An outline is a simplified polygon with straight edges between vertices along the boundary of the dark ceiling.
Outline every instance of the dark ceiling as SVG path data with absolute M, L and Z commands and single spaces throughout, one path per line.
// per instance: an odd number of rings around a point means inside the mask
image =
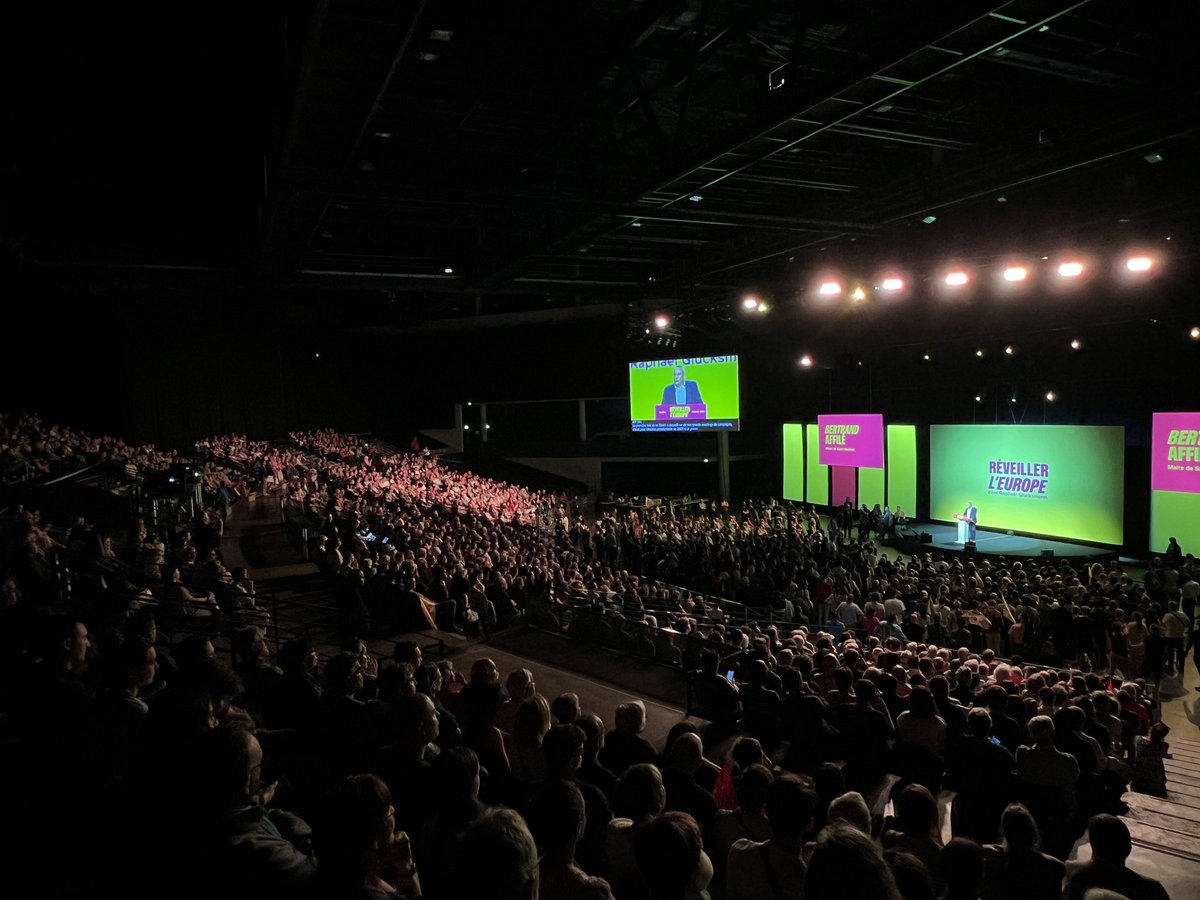
M 52 10 L 26 10 L 7 59 L 13 127 L 1 151 L 0 231 L 15 259 L 55 278 L 104 283 L 148 279 L 380 308 L 371 325 L 413 329 L 466 326 L 482 314 L 609 315 L 639 318 L 659 308 L 711 329 L 761 327 L 727 314 L 750 289 L 782 308 L 812 304 L 812 280 L 829 268 L 871 277 L 886 264 L 906 266 L 916 287 L 946 258 L 988 267 L 1012 252 L 1047 257 L 1069 246 L 1107 258 L 1137 243 L 1188 262 L 1199 191 L 1200 108 L 1192 81 L 1194 40 L 1179 3 L 1118 0 L 944 0 L 735 0 L 343 0 L 142 3 L 81 6 L 68 21 Z M 1128 303 L 1116 295 L 1093 308 L 1110 319 Z

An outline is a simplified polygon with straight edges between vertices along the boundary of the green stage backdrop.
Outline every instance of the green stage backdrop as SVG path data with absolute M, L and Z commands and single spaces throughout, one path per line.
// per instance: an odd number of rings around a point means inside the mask
M 933 425 L 930 430 L 930 513 L 933 520 L 950 521 L 972 501 L 977 506 L 980 529 L 1009 530 L 1115 545 L 1123 544 L 1124 428 L 1106 426 L 968 425 Z
M 673 359 L 631 363 L 629 369 L 631 418 L 634 422 L 645 421 L 653 422 L 655 418 L 655 407 L 661 403 L 665 386 L 672 384 L 674 368 L 677 364 L 685 367 L 686 380 L 695 382 L 707 407 L 707 420 L 739 420 L 738 356 L 709 357 Z

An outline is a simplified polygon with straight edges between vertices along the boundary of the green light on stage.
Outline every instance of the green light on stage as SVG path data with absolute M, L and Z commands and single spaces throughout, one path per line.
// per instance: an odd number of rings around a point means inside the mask
M 783 424 L 782 432 L 783 486 L 782 495 L 784 499 L 803 502 L 805 477 L 804 460 L 804 426 L 800 424 Z
M 829 504 L 829 467 L 819 464 L 819 450 L 820 442 L 817 424 L 813 423 L 805 425 L 806 469 L 806 499 L 808 503 L 824 506 Z

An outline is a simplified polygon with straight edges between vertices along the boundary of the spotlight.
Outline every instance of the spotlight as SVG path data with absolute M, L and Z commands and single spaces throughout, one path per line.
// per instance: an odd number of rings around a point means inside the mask
M 923 355 L 923 360 L 925 361 L 929 361 L 931 360 L 931 356 L 928 352 Z
M 968 284 L 969 278 L 966 272 L 959 270 L 955 270 L 947 274 L 945 278 L 945 284 L 952 286 L 962 286 Z
M 1016 354 L 1016 349 L 1013 345 L 1009 344 L 1004 347 L 1004 354 L 1011 357 Z
M 976 403 L 981 403 L 983 399 L 981 395 L 975 395 L 974 399 Z
M 756 310 L 759 306 L 759 302 L 758 298 L 752 295 L 749 295 L 743 298 L 742 303 L 743 308 L 750 311 Z
M 828 281 L 821 284 L 819 288 L 819 294 L 823 296 L 838 296 L 842 291 L 842 287 L 840 283 L 833 281 Z
M 810 354 L 805 353 L 799 358 L 798 363 L 802 368 L 810 369 L 814 364 L 814 360 Z
M 760 314 L 764 314 L 769 311 L 769 306 L 765 302 L 759 301 L 757 308 L 757 312 Z
M 881 284 L 881 289 L 888 292 L 894 292 L 902 290 L 904 286 L 904 282 L 900 277 L 891 277 L 885 278 Z
M 1004 269 L 1003 274 L 1004 280 L 1010 282 L 1021 282 L 1026 280 L 1028 276 L 1028 270 L 1023 266 L 1009 266 Z
M 657 314 L 653 322 L 658 329 L 664 329 L 668 327 L 670 323 L 670 317 L 665 314 Z
M 1150 270 L 1153 264 L 1151 259 L 1146 256 L 1136 256 L 1129 258 L 1126 262 L 1126 268 L 1131 272 L 1145 272 Z
M 450 275 L 454 274 L 454 269 L 448 266 L 443 268 L 443 274 Z
M 855 288 L 851 295 L 852 300 L 856 301 L 860 301 L 864 300 L 866 296 L 865 291 L 861 285 Z
M 978 358 L 981 358 L 986 354 L 982 348 L 977 348 L 974 355 Z
M 1045 393 L 1044 397 L 1047 402 L 1052 403 L 1058 398 L 1056 394 L 1053 390 L 1049 390 Z
M 1061 277 L 1068 278 L 1078 277 L 1083 274 L 1084 268 L 1083 264 L 1078 261 L 1067 261 L 1058 266 L 1058 273 Z
M 1070 345 L 1070 349 L 1077 351 L 1082 349 L 1083 343 L 1080 339 L 1076 338 L 1071 340 Z
M 1188 335 L 1191 340 L 1195 341 L 1200 339 L 1200 326 L 1193 326 L 1189 331 Z

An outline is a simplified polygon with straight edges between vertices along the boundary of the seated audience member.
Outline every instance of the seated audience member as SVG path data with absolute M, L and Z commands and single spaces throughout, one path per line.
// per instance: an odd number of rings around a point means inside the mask
M 639 868 L 650 900 L 685 900 L 697 897 L 707 897 L 706 889 L 712 875 L 712 869 L 703 851 L 702 831 L 696 820 L 684 812 L 665 812 L 638 830 L 632 839 Z
M 666 804 L 666 796 L 660 772 L 656 766 L 648 763 L 639 763 L 628 768 L 619 779 L 616 812 L 617 816 L 610 821 L 607 831 L 606 850 L 609 866 L 608 880 L 615 896 L 620 900 L 641 898 L 645 892 L 633 844 L 633 836 L 636 831 L 662 814 Z
M 618 777 L 630 766 L 639 763 L 658 763 L 658 755 L 651 744 L 641 736 L 646 720 L 646 711 L 644 703 L 638 699 L 618 705 L 616 710 L 613 730 L 608 732 L 598 758 L 601 763 Z
M 1011 804 L 1005 809 L 1000 821 L 1001 844 L 984 845 L 985 877 L 981 893 L 982 900 L 1005 900 L 1018 896 L 1027 900 L 1060 900 L 1065 869 L 1062 862 L 1038 851 L 1040 837 L 1037 824 L 1027 808 L 1019 804 Z
M 1059 751 L 1055 745 L 1055 726 L 1051 717 L 1037 716 L 1029 721 L 1030 745 L 1019 747 L 1016 756 L 1018 778 L 1029 785 L 1039 788 L 1052 789 L 1055 793 L 1054 799 L 1059 799 L 1068 813 L 1073 813 L 1075 808 L 1075 788 L 1081 771 L 1076 757 Z
M 434 766 L 434 791 L 437 798 L 431 813 L 421 823 L 420 834 L 415 846 L 418 867 L 422 875 L 423 890 L 430 896 L 452 897 L 456 864 L 455 841 L 469 826 L 484 815 L 489 809 L 479 800 L 480 780 L 486 776 L 474 752 L 465 746 L 458 746 L 440 754 Z M 467 864 L 469 869 L 478 876 L 483 871 L 475 861 Z M 483 896 L 477 887 L 475 896 Z
M 871 898 L 875 900 L 902 900 L 895 880 L 878 847 L 870 838 L 851 826 L 844 824 L 833 824 L 824 829 L 818 836 L 807 866 L 803 897 L 807 900 L 848 900 L 852 898 Z
M 526 668 L 518 668 L 511 671 L 505 680 L 504 698 L 497 713 L 496 726 L 502 732 L 509 735 L 513 734 L 514 722 L 517 711 L 521 704 L 536 695 L 536 687 L 532 672 Z
M 711 831 L 711 854 L 716 872 L 716 881 L 725 884 L 725 866 L 731 846 L 743 840 L 762 842 L 772 837 L 772 828 L 765 812 L 770 786 L 774 779 L 770 769 L 760 763 L 748 766 L 744 771 L 740 771 L 734 780 L 738 806 L 732 810 L 719 810 L 714 819 Z
M 375 755 L 373 769 L 384 781 L 394 799 L 394 816 L 398 829 L 414 835 L 424 818 L 431 812 L 435 797 L 433 790 L 434 773 L 431 748 L 439 735 L 440 721 L 432 701 L 424 693 L 400 696 L 391 705 L 378 730 L 381 746 Z
M 679 737 L 671 749 L 671 765 L 662 772 L 667 795 L 667 809 L 689 813 L 699 823 L 705 832 L 709 831 L 717 811 L 716 802 L 711 793 L 698 784 L 695 776 L 704 763 L 702 742 L 698 734 L 686 733 Z
M 909 852 L 896 849 L 885 850 L 883 856 L 896 882 L 899 891 L 904 900 L 938 900 L 933 883 L 924 864 Z
M 939 814 L 936 800 L 926 788 L 920 785 L 910 785 L 904 788 L 895 804 L 895 829 L 886 830 L 881 838 L 884 849 L 897 848 L 912 853 L 926 866 L 935 885 L 940 891 L 944 886 L 940 865 L 943 847 L 939 825 Z
M 941 856 L 941 871 L 947 887 L 943 900 L 979 900 L 984 868 L 982 853 L 978 844 L 968 838 L 953 838 L 945 847 Z
M 543 740 L 543 750 L 548 784 L 554 781 L 567 781 L 579 790 L 585 802 L 585 830 L 576 848 L 576 858 L 581 868 L 590 874 L 604 876 L 609 872 L 606 848 L 608 826 L 613 817 L 611 807 L 603 794 L 598 788 L 578 780 L 577 774 L 583 759 L 585 738 L 582 730 L 573 725 L 556 725 L 551 728 Z
M 617 777 L 599 762 L 598 755 L 604 744 L 605 729 L 603 721 L 595 714 L 587 714 L 576 719 L 574 724 L 582 730 L 585 737 L 584 758 L 576 777 L 581 781 L 594 786 L 601 790 L 611 805 L 615 804 L 617 795 Z
M 956 791 L 952 812 L 953 829 L 956 836 L 965 836 L 981 842 L 995 839 L 1001 813 L 1012 793 L 1012 775 L 1015 769 L 1015 759 L 1008 750 L 992 740 L 990 713 L 983 707 L 972 709 L 967 719 L 969 734 L 961 737 L 955 742 L 948 761 L 949 787 Z
M 386 785 L 374 775 L 362 774 L 345 777 L 321 801 L 313 818 L 312 844 L 319 863 L 311 884 L 309 896 L 321 900 L 414 900 L 422 895 L 408 834 L 395 828 L 391 795 Z
M 511 766 L 514 779 L 525 785 L 535 785 L 546 778 L 546 764 L 542 749 L 542 740 L 550 728 L 551 722 L 550 708 L 544 696 L 539 694 L 521 703 L 514 718 L 512 736 L 506 743 L 506 754 Z
M 581 715 L 580 701 L 578 695 L 572 692 L 563 692 L 550 705 L 550 712 L 555 724 L 573 724 Z
M 528 818 L 532 833 L 543 854 L 539 871 L 539 899 L 544 900 L 611 900 L 613 896 L 607 881 L 587 874 L 575 861 L 575 849 L 584 832 L 586 819 L 584 799 L 573 782 L 555 779 L 539 790 L 530 806 Z
M 467 826 L 453 849 L 453 885 L 450 891 L 437 895 L 458 900 L 538 900 L 539 858 L 538 848 L 526 824 L 519 814 L 509 809 L 494 809 L 481 816 Z
M 304 890 L 315 870 L 310 827 L 301 818 L 283 810 L 269 808 L 277 783 L 262 784 L 263 752 L 256 737 L 240 723 L 229 723 L 214 729 L 203 738 L 195 787 L 202 812 L 193 822 L 192 857 L 198 866 L 189 875 L 206 886 L 202 894 L 250 900 L 285 897 Z
M 769 785 L 766 810 L 773 834 L 767 841 L 758 842 L 748 839 L 737 840 L 729 851 L 725 895 L 728 900 L 756 900 L 761 897 L 784 897 L 801 895 L 804 890 L 806 867 L 802 857 L 805 836 L 812 824 L 812 812 L 816 799 L 816 794 L 794 775 L 784 775 Z
M 1063 900 L 1082 900 L 1091 889 L 1100 888 L 1112 891 L 1131 900 L 1167 900 L 1168 895 L 1160 882 L 1138 874 L 1126 866 L 1126 861 L 1132 850 L 1131 837 L 1128 826 L 1114 815 L 1102 814 L 1091 817 L 1088 824 L 1088 836 L 1092 854 L 1091 860 L 1085 863 L 1074 863 L 1069 866 Z
M 848 824 L 857 829 L 867 836 L 871 835 L 872 826 L 870 809 L 861 794 L 852 791 L 841 795 L 833 800 L 828 806 L 828 824 L 840 822 Z

